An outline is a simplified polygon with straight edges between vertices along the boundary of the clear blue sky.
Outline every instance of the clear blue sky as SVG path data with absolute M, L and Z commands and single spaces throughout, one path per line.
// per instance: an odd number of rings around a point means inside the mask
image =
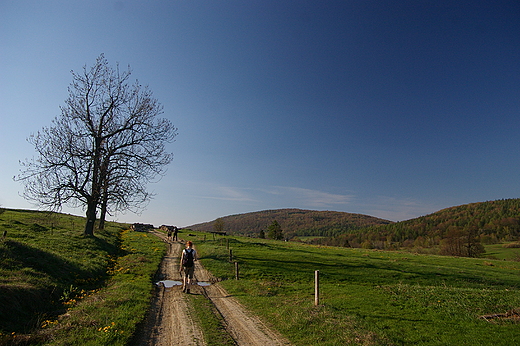
M 180 130 L 175 142 L 167 147 L 176 155 L 163 179 L 148 188 L 158 194 L 142 214 L 117 214 L 113 220 L 185 226 L 232 214 L 276 208 L 298 208 L 362 213 L 396 221 L 424 215 L 446 207 L 480 201 L 520 197 L 520 3 L 516 1 L 197 1 L 56 1 L 0 1 L 0 205 L 9 208 L 35 208 L 21 197 L 22 185 L 11 178 L 21 169 L 18 162 L 35 154 L 26 137 L 51 123 L 64 103 L 72 76 L 70 72 L 92 64 L 102 52 L 111 64 L 131 65 L 132 77 L 149 86 L 164 107 L 165 114 Z M 84 215 L 81 210 L 66 211 Z

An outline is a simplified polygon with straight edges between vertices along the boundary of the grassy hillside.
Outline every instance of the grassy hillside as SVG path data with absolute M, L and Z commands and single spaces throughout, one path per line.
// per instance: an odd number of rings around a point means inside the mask
M 109 265 L 110 258 L 116 256 L 119 246 L 119 228 L 112 226 L 95 238 L 86 238 L 82 236 L 82 219 L 78 217 L 44 212 L 17 210 L 7 210 L 0 215 L 0 233 L 7 232 L 5 240 L 0 243 L 0 306 L 0 329 L 18 332 L 26 332 L 32 329 L 48 312 L 59 311 L 62 297 L 72 287 L 82 287 L 89 289 L 98 285 L 106 279 L 106 269 Z
M 0 240 L 0 345 L 126 345 L 137 325 L 142 319 L 148 307 L 151 294 L 151 279 L 164 253 L 164 244 L 157 238 L 144 233 L 124 231 L 128 225 L 108 223 L 104 231 L 98 231 L 95 237 L 83 237 L 84 218 L 61 214 L 23 210 L 1 210 L 0 217 L 0 235 L 6 233 L 6 238 Z
M 385 220 L 370 216 L 350 213 L 330 211 L 319 211 L 295 209 L 280 209 L 276 210 L 268 210 L 228 216 L 220 218 L 224 221 L 224 229 L 230 234 L 244 235 L 256 237 L 262 229 L 264 232 L 275 219 L 281 226 L 285 237 L 289 239 L 298 236 L 331 236 L 352 230 L 375 225 L 388 224 L 392 221 Z M 201 231 L 213 231 L 213 221 L 189 226 L 190 229 Z
M 223 280 L 221 284 L 233 295 L 289 338 L 296 345 L 511 345 L 520 343 L 520 332 L 517 313 L 511 311 L 520 307 L 520 262 L 410 254 L 405 252 L 323 247 L 289 242 L 233 237 L 228 242 L 240 267 L 240 281 L 234 280 L 233 264 L 228 262 L 227 241 L 197 241 L 196 245 L 204 265 Z M 319 306 L 314 306 L 314 270 L 320 270 L 321 297 Z M 509 317 L 486 320 L 479 316 L 509 312 Z

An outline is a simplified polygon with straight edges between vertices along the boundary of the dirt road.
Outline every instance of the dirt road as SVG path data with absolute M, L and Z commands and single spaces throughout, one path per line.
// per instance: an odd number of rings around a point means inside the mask
M 162 287 L 158 289 L 152 306 L 150 315 L 136 345 L 143 346 L 198 345 L 206 345 L 202 331 L 190 315 L 190 311 L 185 294 L 181 290 L 181 286 L 174 286 L 170 288 Z M 227 330 L 238 345 L 264 346 L 271 345 L 291 345 L 288 341 L 275 332 L 271 330 L 258 318 L 245 309 L 235 298 L 231 296 L 218 284 L 216 279 L 196 261 L 195 274 L 195 282 L 210 282 L 211 286 L 192 286 L 191 294 L 202 294 L 211 300 L 223 318 Z M 168 252 L 161 264 L 160 271 L 161 280 L 171 280 L 182 281 L 179 270 L 179 260 L 181 252 L 184 246 L 180 243 L 167 240 L 163 234 L 155 231 L 155 234 L 163 239 L 168 247 Z
M 170 288 L 166 288 L 161 285 L 157 289 L 145 327 L 140 336 L 136 345 L 143 346 L 197 345 L 205 345 L 202 332 L 198 326 L 194 323 L 193 319 L 190 315 L 190 310 L 180 286 L 174 286 Z M 161 237 L 166 243 L 168 247 L 168 251 L 161 264 L 159 271 L 159 277 L 163 280 L 173 280 L 182 281 L 179 269 L 179 260 L 183 245 L 177 242 L 168 242 L 162 234 L 157 231 L 157 235 Z

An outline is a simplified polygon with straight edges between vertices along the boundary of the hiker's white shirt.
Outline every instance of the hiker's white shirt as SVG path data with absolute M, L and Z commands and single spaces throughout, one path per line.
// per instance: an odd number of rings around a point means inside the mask
M 192 251 L 193 260 L 196 261 L 197 261 L 197 253 L 195 249 L 191 248 L 185 248 L 183 251 L 182 255 L 182 259 L 184 259 L 186 255 L 186 250 L 188 250 L 188 249 Z

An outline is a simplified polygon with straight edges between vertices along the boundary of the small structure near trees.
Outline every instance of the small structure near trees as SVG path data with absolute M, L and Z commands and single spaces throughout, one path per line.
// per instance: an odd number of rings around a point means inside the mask
M 147 231 L 152 230 L 155 228 L 152 224 L 134 223 L 131 227 L 132 230 L 137 231 Z

